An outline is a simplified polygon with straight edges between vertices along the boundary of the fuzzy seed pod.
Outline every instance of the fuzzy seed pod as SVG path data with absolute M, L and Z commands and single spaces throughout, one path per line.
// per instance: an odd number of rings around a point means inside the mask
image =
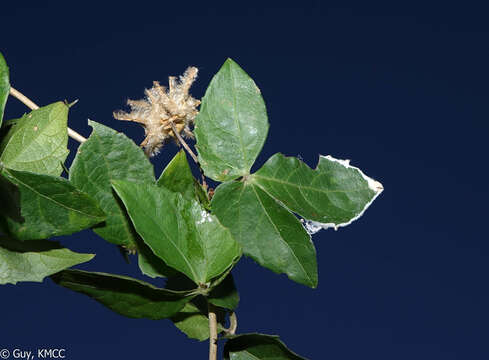
M 148 156 L 153 156 L 157 154 L 166 141 L 170 138 L 177 140 L 172 127 L 172 123 L 180 136 L 194 138 L 191 127 L 198 112 L 197 108 L 200 104 L 200 100 L 195 99 L 189 94 L 189 90 L 192 84 L 196 79 L 198 71 L 197 67 L 189 67 L 179 79 L 173 76 L 169 76 L 169 85 L 167 89 L 155 81 L 152 88 L 145 90 L 146 98 L 141 100 L 128 100 L 127 103 L 131 108 L 131 112 L 118 111 L 113 113 L 114 119 L 136 122 L 142 124 L 145 129 L 145 138 L 141 144 Z

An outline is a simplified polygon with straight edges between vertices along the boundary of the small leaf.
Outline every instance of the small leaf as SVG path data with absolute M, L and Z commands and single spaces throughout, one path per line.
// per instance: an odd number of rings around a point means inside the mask
M 268 122 L 265 105 L 259 89 L 254 82 L 244 71 L 241 67 L 229 58 L 214 77 L 211 82 L 202 101 L 201 109 L 195 120 L 196 125 L 194 132 L 196 137 L 199 161 L 206 175 L 211 178 L 218 181 L 228 181 L 249 174 L 251 168 L 262 148 L 268 132 Z
M 240 256 L 240 248 L 228 230 L 220 224 L 216 217 L 208 213 L 195 201 L 185 200 L 180 194 L 171 192 L 164 188 L 149 184 L 141 184 L 122 181 L 114 181 L 113 185 L 117 193 L 123 201 L 137 231 L 153 252 L 170 266 L 185 274 L 197 284 L 205 284 L 228 269 L 235 259 Z
M 209 321 L 207 315 L 202 312 L 196 305 L 190 302 L 185 305 L 185 307 L 171 319 L 177 328 L 187 335 L 190 339 L 196 339 L 200 341 L 203 341 L 209 338 Z
M 230 273 L 225 279 L 214 288 L 212 290 L 209 294 L 207 299 L 211 303 L 216 306 L 232 310 L 236 309 L 238 305 L 240 298 L 234 282 L 233 276 Z
M 10 90 L 9 75 L 9 71 L 5 59 L 0 52 L 0 126 L 1 128 L 4 112 L 5 107 Z
M 197 200 L 202 203 L 204 207 L 209 208 L 209 201 L 206 193 L 200 184 L 194 177 L 192 173 L 184 150 L 180 150 L 174 157 L 164 170 L 157 182 L 158 186 L 164 187 L 171 191 L 180 193 L 186 200 Z
M 251 176 L 251 182 L 261 188 L 271 196 L 282 203 L 292 211 L 324 228 L 332 227 L 336 228 L 348 225 L 355 220 L 359 218 L 381 192 L 383 188 L 380 183 L 368 177 L 359 169 L 349 165 L 348 161 L 335 159 L 330 156 L 321 156 L 317 167 L 314 171 L 297 158 L 286 157 L 281 154 L 274 154 L 261 169 Z
M 261 265 L 277 273 L 286 273 L 290 279 L 310 287 L 317 287 L 317 268 L 315 248 L 309 236 L 297 218 L 262 190 L 253 184 L 240 182 L 230 182 L 219 185 L 212 200 L 212 209 L 223 225 L 228 227 L 237 241 L 242 245 L 244 254 L 251 257 Z
M 10 236 L 22 240 L 30 240 L 45 239 L 50 237 L 70 234 L 90 227 L 105 220 L 105 215 L 96 202 L 86 194 L 78 190 L 64 178 L 2 168 L 0 172 L 5 178 L 17 186 L 20 196 L 20 207 L 22 220 L 18 219 L 6 218 L 3 225 Z
M 0 159 L 6 167 L 16 170 L 29 171 L 41 174 L 59 176 L 63 170 L 62 166 L 69 152 L 67 148 L 68 137 L 67 132 L 67 128 L 68 106 L 60 101 L 30 112 L 14 123 L 0 145 Z
M 182 310 L 171 319 L 177 328 L 187 335 L 189 338 L 201 341 L 207 340 L 209 337 L 209 323 L 208 314 L 206 310 L 195 304 L 195 298 L 192 302 L 188 302 Z M 224 323 L 224 312 L 217 308 L 218 328 L 218 334 L 224 329 L 223 321 Z
M 132 229 L 130 221 L 122 204 L 113 192 L 111 181 L 116 180 L 122 180 L 155 183 L 153 167 L 141 149 L 132 140 L 110 128 L 93 121 L 88 121 L 93 130 L 88 140 L 79 147 L 76 157 L 70 169 L 70 181 L 79 189 L 96 199 L 107 216 L 106 222 L 101 226 L 94 229 L 96 233 L 106 240 L 117 245 L 122 245 L 129 249 L 135 249 L 136 245 L 135 234 Z
M 224 349 L 224 359 L 229 360 L 305 360 L 305 358 L 299 356 L 286 347 L 286 345 L 280 340 L 278 336 L 267 335 L 255 333 L 227 337 L 230 339 L 226 342 Z
M 0 237 L 0 284 L 15 284 L 22 281 L 42 282 L 44 278 L 48 276 L 75 265 L 89 261 L 95 256 L 92 254 L 81 254 L 62 247 L 58 244 L 54 242 L 45 240 L 37 241 L 21 242 L 12 240 L 5 237 Z
M 194 297 L 185 292 L 177 292 L 165 289 L 161 289 L 147 283 L 128 277 L 110 274 L 91 272 L 76 270 L 66 270 L 51 276 L 52 280 L 59 285 L 89 296 L 119 314 L 131 318 L 145 318 L 156 320 L 168 318 L 174 315 L 184 307 L 184 305 Z

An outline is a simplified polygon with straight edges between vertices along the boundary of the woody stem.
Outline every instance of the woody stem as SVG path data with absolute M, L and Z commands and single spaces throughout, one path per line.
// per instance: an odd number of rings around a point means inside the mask
M 40 107 L 20 92 L 12 87 L 10 87 L 10 92 L 9 90 L 10 95 L 18 99 L 19 100 L 32 110 L 36 110 Z M 68 136 L 69 136 L 73 139 L 81 143 L 85 142 L 87 139 L 75 131 L 68 127 L 67 132 L 68 130 Z

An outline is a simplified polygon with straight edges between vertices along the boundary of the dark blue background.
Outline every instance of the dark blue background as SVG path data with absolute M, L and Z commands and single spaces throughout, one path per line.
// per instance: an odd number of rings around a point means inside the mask
M 416 3 L 324 2 L 303 0 L 299 2 L 185 2 L 179 5 L 168 2 L 100 3 L 39 1 L 32 7 L 23 2 L 2 2 L 0 9 L 0 47 L 11 68 L 11 84 L 41 105 L 64 99 L 81 99 L 70 114 L 69 126 L 88 137 L 87 117 L 113 127 L 140 142 L 143 137 L 142 127 L 112 120 L 112 110 L 123 108 L 127 98 L 140 99 L 153 80 L 166 81 L 168 75 L 179 75 L 189 64 L 200 67 L 200 76 L 191 93 L 201 98 L 209 81 L 227 57 L 233 58 L 255 79 L 267 103 L 271 128 L 258 166 L 276 152 L 300 156 L 312 167 L 321 153 L 347 159 L 384 184 L 385 191 L 359 221 L 338 231 L 322 231 L 314 236 L 319 262 L 319 289 L 313 290 L 296 284 L 245 259 L 233 272 L 242 297 L 238 310 L 239 332 L 278 333 L 295 352 L 312 359 L 488 359 L 489 297 L 488 287 L 489 249 L 487 230 L 488 178 L 489 61 L 487 9 L 479 3 Z M 48 279 L 43 284 L 31 283 L 0 287 L 0 347 L 34 349 L 38 346 L 67 348 L 67 359 L 175 359 L 206 358 L 208 344 L 187 340 L 170 322 L 125 319 L 82 295 L 57 287 Z M 97 257 L 82 269 L 137 275 L 137 264 L 126 265 L 115 248 L 88 231 L 61 241 L 74 250 L 97 252 Z M 154 162 L 158 173 L 177 150 L 172 144 Z M 15 99 L 8 100 L 7 118 L 20 116 L 26 109 Z M 73 153 L 77 144 L 70 140 Z

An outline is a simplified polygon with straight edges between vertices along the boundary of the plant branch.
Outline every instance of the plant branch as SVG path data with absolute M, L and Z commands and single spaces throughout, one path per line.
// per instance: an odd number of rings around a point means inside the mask
M 168 122 L 170 123 L 172 130 L 175 135 L 177 139 L 180 143 L 182 145 L 192 158 L 196 164 L 200 166 L 199 163 L 198 159 L 194 152 L 193 152 L 189 146 L 182 137 L 176 128 L 175 123 L 174 125 L 173 121 Z
M 209 360 L 217 360 L 217 318 L 216 313 L 214 307 L 211 303 L 208 302 L 208 306 L 209 328 Z
M 36 110 L 40 107 L 20 92 L 12 87 L 10 87 L 10 95 L 11 95 L 16 98 L 23 103 L 32 110 Z M 68 137 L 69 136 L 73 139 L 81 143 L 85 142 L 87 139 L 75 131 L 68 127 L 67 129 L 68 133 Z

